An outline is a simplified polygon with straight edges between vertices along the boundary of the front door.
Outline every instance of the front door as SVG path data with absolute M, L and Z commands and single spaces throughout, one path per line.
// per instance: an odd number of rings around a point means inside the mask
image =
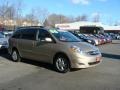
M 49 32 L 43 29 L 41 29 L 40 31 L 39 29 L 38 39 L 35 43 L 34 50 L 33 48 L 34 56 L 37 60 L 39 60 L 45 62 L 51 62 L 51 60 L 52 60 L 56 50 L 55 51 L 55 47 L 56 43 L 54 42 L 53 41 L 52 37 Z M 46 40 L 47 37 L 48 40 Z

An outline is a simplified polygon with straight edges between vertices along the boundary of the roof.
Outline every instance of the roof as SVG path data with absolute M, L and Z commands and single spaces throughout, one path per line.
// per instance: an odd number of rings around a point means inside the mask
M 17 27 L 17 29 L 21 29 L 32 28 L 45 28 L 42 26 L 26 26 L 24 27 Z
M 104 30 L 106 31 L 107 30 L 111 30 L 111 31 L 115 30 L 120 31 L 120 26 L 113 26 L 103 25 Z

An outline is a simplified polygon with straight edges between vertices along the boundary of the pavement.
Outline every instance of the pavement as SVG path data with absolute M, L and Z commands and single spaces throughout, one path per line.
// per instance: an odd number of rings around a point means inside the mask
M 102 53 L 103 57 L 102 59 L 103 59 L 102 63 L 95 67 L 85 69 L 73 70 L 72 71 L 65 74 L 62 74 L 55 71 L 52 65 L 44 63 L 32 61 L 33 60 L 23 60 L 23 61 L 18 63 L 14 62 L 12 62 L 7 52 L 0 52 L 0 90 L 120 90 L 120 40 L 116 40 L 111 43 L 113 44 L 107 44 L 99 46 L 98 47 Z

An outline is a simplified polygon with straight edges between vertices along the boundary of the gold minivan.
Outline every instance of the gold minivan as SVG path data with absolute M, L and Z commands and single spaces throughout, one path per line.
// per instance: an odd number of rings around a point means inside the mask
M 56 70 L 62 73 L 66 73 L 67 72 L 72 68 L 86 68 L 98 65 L 101 61 L 101 54 L 98 48 L 92 45 L 83 42 L 71 33 L 66 31 L 54 29 L 48 29 L 41 27 L 33 26 L 35 27 L 22 27 L 17 29 L 10 38 L 9 41 L 9 52 L 11 56 L 13 61 L 17 62 L 21 60 L 21 58 L 23 58 L 35 60 L 53 64 L 55 66 Z

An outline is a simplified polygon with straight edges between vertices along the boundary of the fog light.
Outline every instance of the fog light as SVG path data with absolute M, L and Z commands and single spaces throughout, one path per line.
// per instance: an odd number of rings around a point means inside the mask
M 96 60 L 98 63 L 101 59 L 101 57 L 97 57 Z

